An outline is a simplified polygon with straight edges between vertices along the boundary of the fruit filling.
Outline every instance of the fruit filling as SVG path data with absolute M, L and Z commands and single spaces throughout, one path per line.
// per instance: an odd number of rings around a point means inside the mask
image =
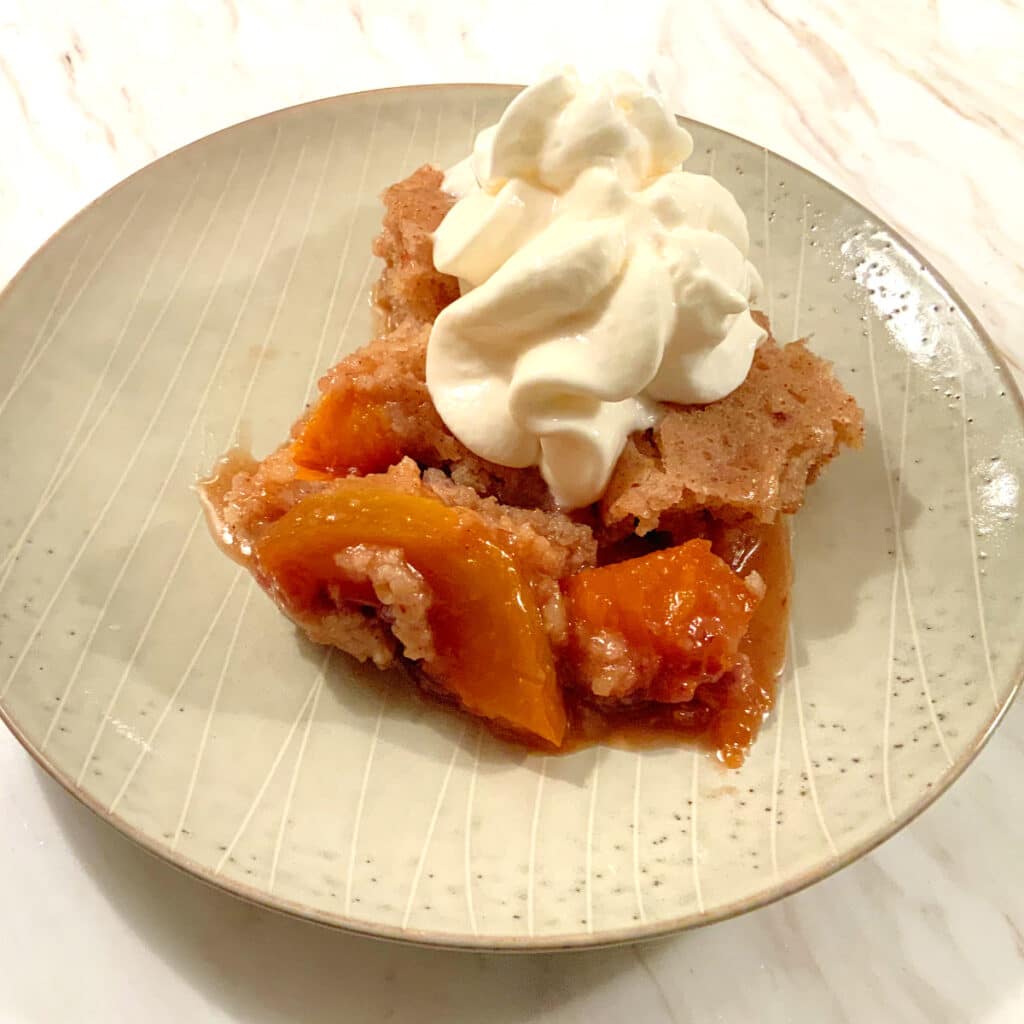
M 346 553 L 366 548 L 394 550 L 423 581 L 429 605 L 425 619 L 430 636 L 419 639 L 418 652 L 427 652 L 423 667 L 430 677 L 469 711 L 558 747 L 564 741 L 566 715 L 549 642 L 531 588 L 509 553 L 474 512 L 448 507 L 435 498 L 398 492 L 372 479 L 341 480 L 331 490 L 305 498 L 269 527 L 254 547 L 257 562 L 272 588 L 288 608 L 302 615 L 341 601 L 376 609 L 383 604 L 380 587 L 347 571 Z
M 569 662 L 573 677 L 591 690 L 595 697 L 630 702 L 651 701 L 674 704 L 692 701 L 699 685 L 714 682 L 736 665 L 741 642 L 765 586 L 755 573 L 745 581 L 711 550 L 710 541 L 695 539 L 684 544 L 611 565 L 585 570 L 565 581 L 572 640 Z

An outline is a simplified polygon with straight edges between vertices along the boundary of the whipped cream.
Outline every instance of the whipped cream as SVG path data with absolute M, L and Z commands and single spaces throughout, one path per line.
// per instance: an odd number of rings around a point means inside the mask
M 665 410 L 661 403 L 708 403 L 726 396 L 745 379 L 763 332 L 749 314 L 762 284 L 750 261 L 746 220 L 733 195 L 710 177 L 679 170 L 694 144 L 656 95 L 627 74 L 584 84 L 570 68 L 556 72 L 517 95 L 497 124 L 479 133 L 471 156 L 447 172 L 444 188 L 459 199 L 434 234 L 434 266 L 460 279 L 461 297 L 442 311 L 432 329 L 427 349 L 426 380 L 433 402 L 448 427 L 471 451 L 495 463 L 516 468 L 537 465 L 558 503 L 566 509 L 584 506 L 600 498 L 630 433 L 656 425 Z

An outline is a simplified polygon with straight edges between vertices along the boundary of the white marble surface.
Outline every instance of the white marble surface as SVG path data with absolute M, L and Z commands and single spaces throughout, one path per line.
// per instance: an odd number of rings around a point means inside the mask
M 45 238 L 87 201 L 154 157 L 210 131 L 273 108 L 344 91 L 426 81 L 523 81 L 552 60 L 570 60 L 587 70 L 616 64 L 660 80 L 680 111 L 753 139 L 822 174 L 891 220 L 944 271 L 1018 367 L 1024 364 L 1024 271 L 1019 240 L 1024 234 L 1024 61 L 1024 8 L 1011 0 L 909 0 L 902 4 L 768 0 L 660 2 L 437 0 L 426 10 L 412 0 L 176 2 L 0 0 L 0 281 L 5 281 Z M 147 856 L 78 806 L 36 769 L 6 733 L 0 734 L 0 905 L 0 1021 L 512 1021 L 800 1021 L 1017 1022 L 1024 1019 L 1024 794 L 1024 706 L 1018 706 L 968 774 L 921 819 L 870 857 L 804 894 L 738 920 L 642 947 L 569 956 L 505 958 L 415 950 L 356 939 L 274 916 L 207 889 Z

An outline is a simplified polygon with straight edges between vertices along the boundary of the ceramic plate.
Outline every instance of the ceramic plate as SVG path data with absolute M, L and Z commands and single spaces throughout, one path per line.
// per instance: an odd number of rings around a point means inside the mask
M 514 91 L 505 87 L 449 86 L 348 95 L 279 112 L 226 130 L 156 162 L 103 196 L 53 238 L 9 286 L 0 303 L 0 645 L 0 711 L 31 754 L 83 801 L 153 851 L 207 880 L 276 908 L 366 933 L 457 946 L 497 948 L 571 947 L 643 937 L 726 917 L 793 891 L 845 864 L 903 826 L 965 768 L 1006 708 L 1022 672 L 1024 533 L 1017 518 L 1024 449 L 1020 400 L 1002 361 L 949 288 L 892 230 L 823 181 L 754 145 L 697 123 L 691 170 L 710 172 L 735 192 L 746 213 L 776 335 L 785 340 L 808 333 L 867 412 L 867 446 L 831 466 L 794 522 L 795 577 L 790 658 L 775 710 L 742 771 L 727 772 L 706 754 L 682 747 L 638 752 L 600 747 L 557 758 L 511 750 L 472 722 L 423 702 L 399 674 L 383 675 L 306 644 L 246 575 L 215 550 L 190 484 L 235 439 L 264 454 L 283 437 L 326 366 L 368 338 L 380 190 L 427 160 L 446 166 L 467 152 L 477 129 L 495 121 Z

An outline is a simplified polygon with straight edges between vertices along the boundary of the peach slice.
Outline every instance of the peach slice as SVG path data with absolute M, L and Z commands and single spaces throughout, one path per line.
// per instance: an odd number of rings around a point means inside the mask
M 384 409 L 378 406 L 359 402 L 351 391 L 336 389 L 323 394 L 309 416 L 295 427 L 292 455 L 296 463 L 304 469 L 339 476 L 354 472 L 361 475 L 381 472 L 400 460 L 402 454 Z
M 741 643 L 758 601 L 741 577 L 711 551 L 710 541 L 698 539 L 648 555 L 576 573 L 563 584 L 576 641 L 607 634 L 626 640 L 639 697 L 662 702 L 682 702 L 692 699 L 696 685 L 716 680 L 736 663 Z
M 423 576 L 434 597 L 428 616 L 436 654 L 422 665 L 426 673 L 470 711 L 558 747 L 564 739 L 567 721 L 547 635 L 529 584 L 513 558 L 473 511 L 448 507 L 434 498 L 393 490 L 374 480 L 347 478 L 329 490 L 304 498 L 267 530 L 254 546 L 258 566 L 293 612 L 308 612 L 326 599 L 327 585 L 335 584 L 344 598 L 363 604 L 372 601 L 365 584 L 354 586 L 335 565 L 334 554 L 358 544 L 401 549 L 407 562 Z

